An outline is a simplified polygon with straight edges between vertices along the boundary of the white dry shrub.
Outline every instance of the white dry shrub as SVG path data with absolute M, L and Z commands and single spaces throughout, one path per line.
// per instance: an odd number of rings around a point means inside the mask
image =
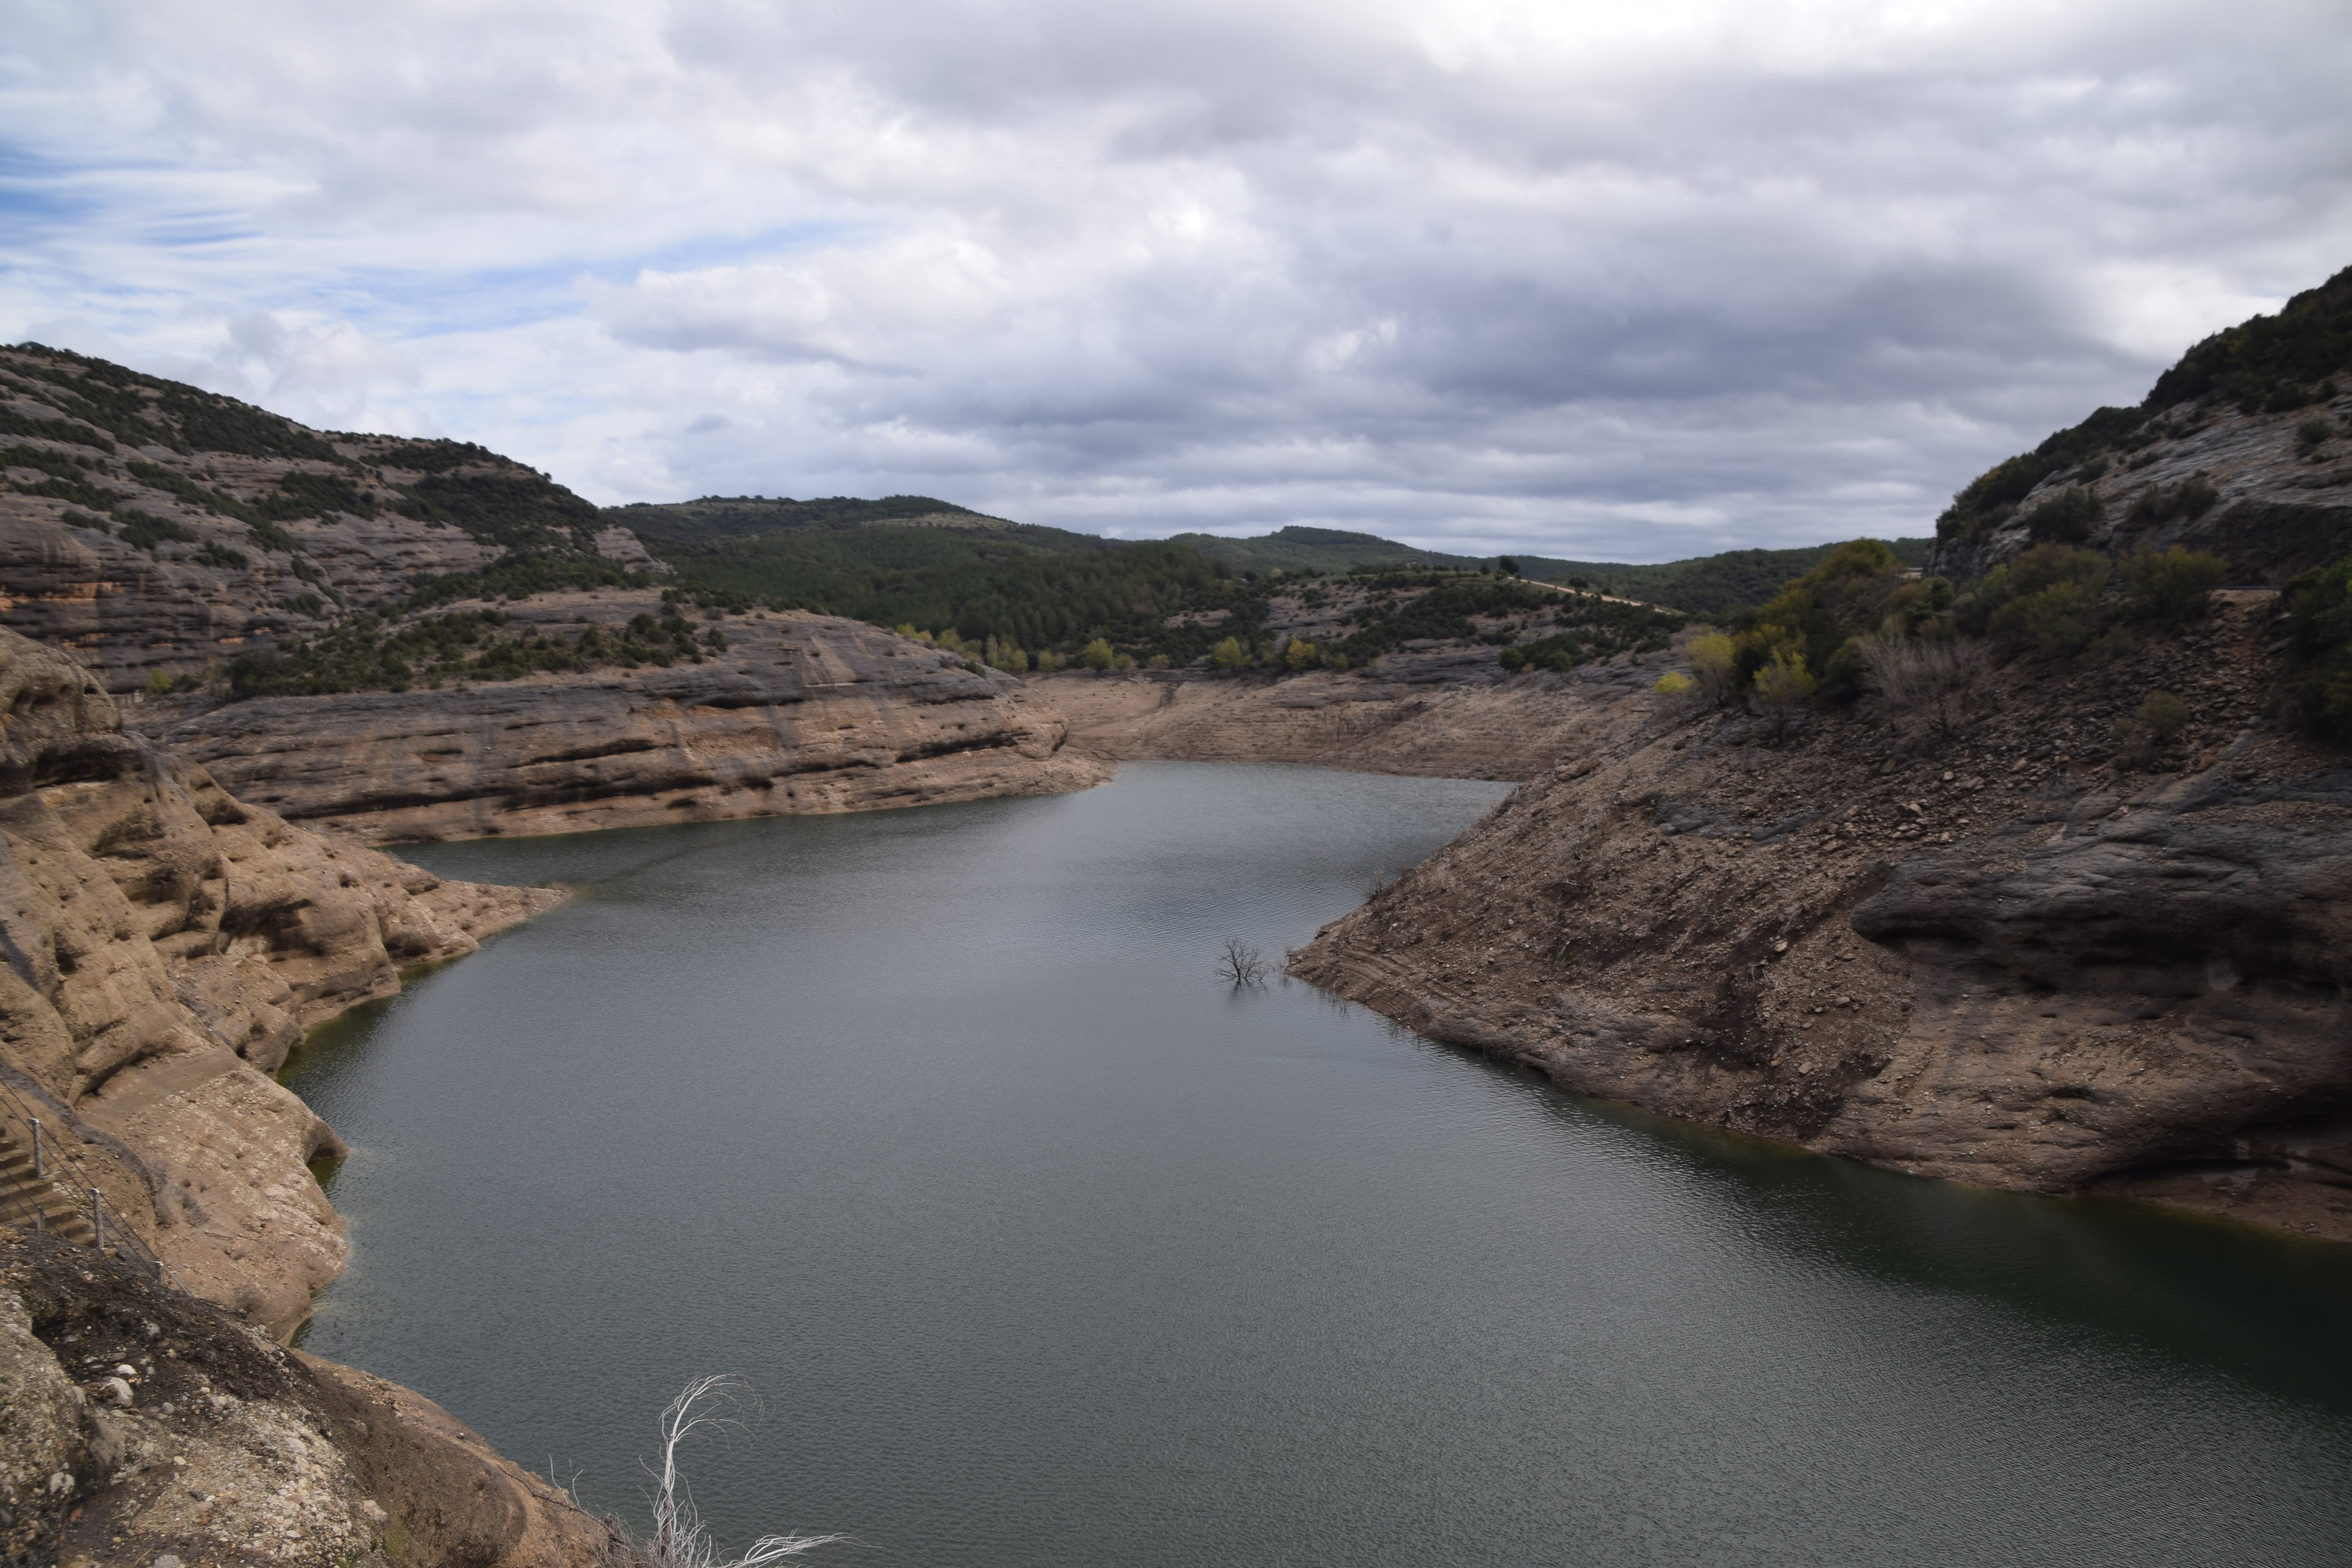
M 749 1392 L 740 1378 L 719 1375 L 696 1379 L 665 1409 L 659 1422 L 663 1439 L 654 1506 L 654 1536 L 646 1547 L 646 1556 L 659 1568 L 759 1568 L 847 1538 L 842 1535 L 769 1535 L 756 1540 L 741 1556 L 721 1559 L 698 1513 L 677 1464 L 677 1450 L 688 1439 L 745 1426 L 738 1413 Z

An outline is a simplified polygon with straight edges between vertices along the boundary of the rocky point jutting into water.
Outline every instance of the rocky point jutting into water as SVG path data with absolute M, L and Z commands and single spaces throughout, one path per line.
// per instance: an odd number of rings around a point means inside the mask
M 271 696 L 224 702 L 201 694 L 150 704 L 142 727 L 159 741 L 203 763 L 239 795 L 294 818 L 378 840 L 425 840 L 912 805 L 1083 788 L 1109 776 L 1105 763 L 1062 747 L 1066 726 L 1053 707 L 1019 681 L 859 622 L 795 612 L 712 613 L 696 629 L 724 640 L 697 663 L 553 672 L 424 690 Z M 507 609 L 509 628 L 575 634 L 588 625 L 612 629 L 668 611 L 651 589 L 541 595 Z

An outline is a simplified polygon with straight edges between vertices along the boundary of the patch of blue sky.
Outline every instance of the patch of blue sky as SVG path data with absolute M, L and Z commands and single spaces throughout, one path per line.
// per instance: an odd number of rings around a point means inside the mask
M 267 238 L 263 232 L 232 214 L 221 212 L 190 212 L 155 216 L 138 225 L 137 237 L 142 242 L 175 250 L 194 250 L 256 242 Z
M 778 226 L 738 237 L 699 237 L 624 254 L 566 256 L 523 266 L 439 273 L 415 268 L 354 268 L 317 299 L 370 334 L 404 339 L 527 327 L 579 314 L 584 282 L 625 288 L 645 271 L 678 272 L 776 261 L 831 245 L 870 238 L 877 226 L 814 223 Z
M 93 192 L 81 171 L 56 160 L 45 158 L 20 148 L 0 143 L 0 213 L 17 239 L 25 237 L 21 224 L 35 223 L 60 228 L 81 224 L 109 205 Z

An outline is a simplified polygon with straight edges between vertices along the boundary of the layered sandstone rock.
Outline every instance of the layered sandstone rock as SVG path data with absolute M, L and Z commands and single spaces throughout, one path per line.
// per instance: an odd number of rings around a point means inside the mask
M 2 1134 L 22 1146 L 30 1119 L 42 1119 L 55 1155 L 70 1155 L 114 1214 L 149 1243 L 184 1285 L 281 1334 L 300 1322 L 312 1293 L 341 1270 L 346 1252 L 341 1224 L 306 1168 L 310 1158 L 341 1149 L 331 1131 L 269 1075 L 309 1027 L 362 1000 L 395 992 L 403 967 L 473 952 L 478 939 L 555 901 L 557 892 L 446 883 L 374 852 L 326 840 L 234 799 L 203 770 L 119 728 L 115 706 L 89 673 L 57 652 L 0 629 L 0 1076 L 9 1088 Z
M 2270 596 L 2245 593 L 2182 640 L 2152 639 L 2122 665 L 2076 675 L 2021 663 L 2000 672 L 1979 713 L 1953 735 L 1896 728 L 1867 712 L 1822 715 L 1777 742 L 1758 721 L 1603 693 L 1549 767 L 1477 826 L 1295 954 L 1290 972 L 1372 1005 L 1426 1034 L 1528 1064 L 1567 1088 L 1919 1173 L 2027 1190 L 2137 1195 L 2352 1238 L 2352 766 L 2264 726 Z M 2107 758 L 2111 721 L 2158 685 L 2191 700 L 2199 722 L 2177 748 L 2136 769 Z
M 557 832 L 740 817 L 845 811 L 1080 789 L 1108 776 L 1105 763 L 1062 749 L 1066 729 L 1058 712 L 1021 682 L 862 623 L 801 613 L 710 615 L 730 647 L 700 662 L 597 669 L 435 689 L 146 705 L 137 716 L 143 731 L 203 764 L 240 797 L 290 817 L 385 841 Z M 513 626 L 575 636 L 583 621 L 610 628 L 665 607 L 650 591 L 542 595 L 508 608 Z

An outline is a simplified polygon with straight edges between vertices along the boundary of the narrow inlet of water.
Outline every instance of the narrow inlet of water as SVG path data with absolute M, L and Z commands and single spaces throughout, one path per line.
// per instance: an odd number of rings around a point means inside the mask
M 315 1037 L 287 1077 L 355 1147 L 330 1183 L 356 1248 L 302 1342 L 436 1397 L 517 1461 L 574 1477 L 587 1503 L 642 1521 L 656 1413 L 691 1376 L 739 1373 L 765 1403 L 749 1432 L 687 1455 L 698 1500 L 727 1547 L 782 1528 L 838 1531 L 924 1568 L 1188 1564 L 2287 1564 L 2352 1561 L 2352 1259 L 2339 1249 L 2147 1211 L 1973 1192 L 1753 1143 L 1568 1097 L 1295 984 L 1235 992 L 1211 972 L 1226 936 L 1279 955 L 1477 817 L 1500 786 L 1275 767 L 1151 763 L 1087 794 L 911 811 L 425 847 L 413 858 L 449 877 L 572 884 L 570 903 Z

